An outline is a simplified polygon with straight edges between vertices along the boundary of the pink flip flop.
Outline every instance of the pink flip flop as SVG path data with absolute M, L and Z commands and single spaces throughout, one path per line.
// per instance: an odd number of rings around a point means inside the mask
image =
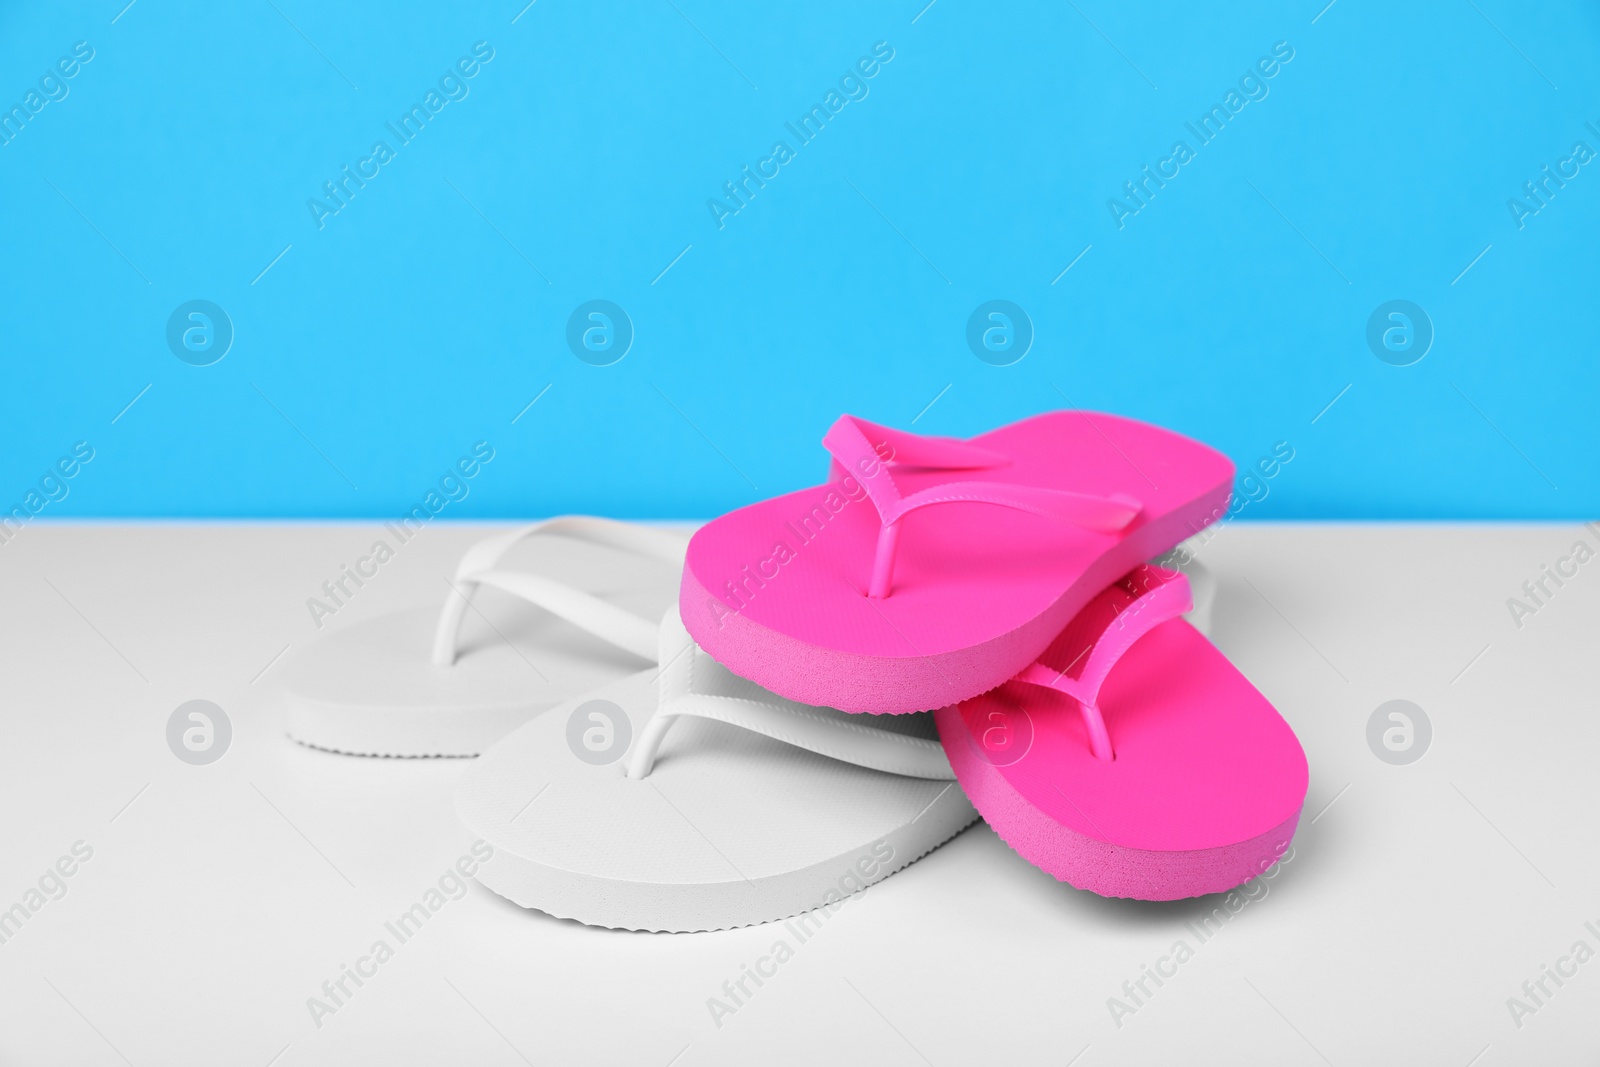
M 1113 415 L 1066 410 L 1035 416 L 969 440 L 923 437 L 844 415 L 822 441 L 834 459 L 829 483 L 740 508 L 702 527 L 690 542 L 680 596 L 681 618 L 699 646 L 732 671 L 790 699 L 857 712 L 911 712 L 953 704 L 992 689 L 1035 660 L 1092 596 L 1143 561 L 1165 552 L 1224 513 L 1234 468 L 1222 453 L 1170 431 Z
M 1064 882 L 1106 896 L 1172 900 L 1232 889 L 1261 873 L 1282 856 L 1294 835 L 1307 790 L 1308 768 L 1300 743 L 1281 716 L 1205 637 L 1179 617 L 1191 604 L 1189 585 L 1181 574 L 1144 564 L 1098 596 L 1066 626 L 1037 662 L 994 691 L 935 712 L 939 733 L 958 780 L 989 825 L 1026 860 Z

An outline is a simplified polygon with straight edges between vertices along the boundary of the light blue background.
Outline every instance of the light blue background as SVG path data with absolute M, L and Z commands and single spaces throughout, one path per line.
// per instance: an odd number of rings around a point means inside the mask
M 8 110 L 80 39 L 96 56 L 0 153 L 5 255 L 0 258 L 0 501 L 9 508 L 80 438 L 97 452 L 46 516 L 393 516 L 410 507 L 480 438 L 497 450 L 450 518 L 590 511 L 629 517 L 705 516 L 821 478 L 820 435 L 841 410 L 924 432 L 966 435 L 1067 403 L 1157 421 L 1212 443 L 1245 465 L 1287 440 L 1296 453 L 1246 518 L 1589 518 L 1600 512 L 1595 423 L 1600 162 L 1588 166 L 1519 231 L 1506 202 L 1581 139 L 1600 151 L 1599 10 L 1585 2 L 1229 3 L 1226 15 L 1181 4 L 812 3 L 791 5 L 538 0 L 413 6 L 102 1 L 7 7 L 0 17 L 0 103 Z M 496 57 L 321 231 L 305 205 L 481 39 Z M 705 202 L 769 147 L 879 40 L 894 60 L 721 231 Z M 1106 201 L 1157 159 L 1278 40 L 1294 60 L 1121 231 Z M 1416 301 L 1432 317 L 1437 339 L 1422 362 L 1398 369 L 1374 358 L 1363 337 L 1369 312 L 1392 297 Z M 171 310 L 198 297 L 227 308 L 237 335 L 227 358 L 208 368 L 180 363 L 163 340 Z M 975 359 L 963 336 L 972 309 L 998 297 L 1026 308 L 1037 336 L 1022 362 L 999 368 Z M 568 313 L 594 297 L 628 309 L 637 340 L 616 366 L 587 366 L 565 347 Z

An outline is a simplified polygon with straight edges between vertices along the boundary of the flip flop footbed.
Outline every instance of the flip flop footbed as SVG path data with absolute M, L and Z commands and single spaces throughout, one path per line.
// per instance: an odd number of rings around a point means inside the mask
M 1158 625 L 1129 648 L 1109 674 L 1097 700 L 1116 755 L 1113 760 L 1096 759 L 1078 702 L 1063 692 L 1013 681 L 986 695 L 934 713 L 956 777 L 990 825 L 1026 860 L 1073 885 L 1103 895 L 1158 900 L 1182 898 L 1230 889 L 1263 872 L 1288 846 L 1297 825 L 1309 781 L 1304 751 L 1284 719 L 1214 646 L 1185 621 L 1176 618 Z M 1042 662 L 1062 670 L 1070 653 L 1055 644 Z
M 391 613 L 329 632 L 281 668 L 274 680 L 288 736 L 304 744 L 350 754 L 405 756 L 471 756 L 534 715 L 577 693 L 637 668 L 640 660 L 509 597 L 486 591 L 475 600 L 480 612 L 469 612 L 461 627 L 460 656 L 449 666 L 435 665 L 430 655 L 439 613 L 437 605 Z
M 455 799 L 462 823 L 493 846 L 496 855 L 476 876 L 489 888 L 523 906 L 597 926 L 662 932 L 720 929 L 776 920 L 833 903 L 907 866 L 976 820 L 976 813 L 955 782 L 919 779 L 858 767 L 720 721 L 683 717 L 665 738 L 650 775 L 638 779 L 625 776 L 626 752 L 657 710 L 656 672 L 650 669 L 598 689 L 522 726 L 488 750 L 462 777 Z M 696 671 L 698 692 L 772 700 L 759 687 L 727 674 L 706 658 Z M 933 738 L 931 715 L 885 717 L 884 728 Z M 596 754 L 586 744 L 614 747 Z
M 636 671 L 649 658 L 626 652 L 542 608 L 486 584 L 475 589 L 461 616 L 453 663 L 435 663 L 434 643 L 442 606 L 454 593 L 442 579 L 434 603 L 349 623 L 333 621 L 314 640 L 289 655 L 270 677 L 270 686 L 283 712 L 287 735 L 304 744 L 349 754 L 385 756 L 472 756 L 532 716 L 600 684 Z M 510 569 L 586 588 L 592 595 L 641 619 L 657 619 L 674 600 L 678 568 L 600 545 L 582 544 L 563 537 L 542 537 L 513 551 Z
M 707 524 L 691 539 L 680 598 L 684 622 L 699 645 L 730 669 L 794 700 L 852 711 L 901 712 L 944 706 L 991 689 L 1030 663 L 1090 597 L 1144 560 L 1164 553 L 1223 513 L 1234 472 L 1222 454 L 1172 432 L 1116 416 L 1070 411 L 1040 415 L 972 439 L 970 444 L 1010 457 L 1010 463 L 976 472 L 893 468 L 897 490 L 905 496 L 967 478 L 1105 497 L 1136 496 L 1142 510 L 1117 532 L 1098 532 L 1065 520 L 983 503 L 949 503 L 912 512 L 901 518 L 890 592 L 881 598 L 866 596 L 883 522 L 862 484 L 847 478 L 745 507 Z

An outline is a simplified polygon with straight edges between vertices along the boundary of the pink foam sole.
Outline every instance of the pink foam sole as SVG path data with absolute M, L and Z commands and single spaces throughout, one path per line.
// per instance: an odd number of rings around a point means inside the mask
M 1281 858 L 1292 842 L 1302 810 L 1299 806 L 1283 822 L 1249 839 L 1225 846 L 1190 850 L 1158 850 L 1120 846 L 1060 825 L 1032 804 L 969 744 L 948 746 L 952 764 L 965 791 L 991 828 L 1021 857 L 1065 884 L 1103 896 L 1167 902 L 1230 890 L 1260 875 Z M 953 708 L 934 713 L 943 734 L 950 729 L 945 717 L 955 713 Z M 954 729 L 962 730 L 958 715 Z
M 1053 688 L 1015 681 L 934 714 L 941 738 L 958 780 L 985 819 L 1024 858 L 1062 881 L 1104 895 L 1168 901 L 1232 888 L 1263 872 L 1289 846 L 1306 794 L 1309 770 L 1299 740 L 1277 711 L 1207 639 L 1180 617 L 1158 623 L 1128 646 L 1111 668 L 1096 698 L 1115 758 L 1100 758 L 1092 752 L 1090 729 L 1077 699 Z M 1131 594 L 1116 585 L 1100 594 L 1040 657 L 1048 671 L 1071 671 L 1087 641 L 1137 612 Z
M 949 504 L 904 517 L 890 595 L 880 599 L 865 596 L 881 524 L 871 502 L 833 482 L 739 509 L 705 526 L 691 540 L 679 598 L 683 621 L 701 648 L 733 671 L 791 699 L 853 711 L 904 713 L 942 707 L 990 690 L 1028 665 L 1095 594 L 1143 561 L 1159 555 L 1215 520 L 1226 505 L 1234 469 L 1224 455 L 1170 431 L 1114 416 L 1068 410 L 1040 415 L 972 439 L 973 443 L 1014 457 L 1011 465 L 981 472 L 981 477 L 1102 496 L 1127 493 L 1140 499 L 1144 509 L 1125 529 L 1114 533 L 1089 531 L 1060 520 L 982 504 Z M 908 472 L 895 475 L 907 494 L 951 479 L 949 472 Z

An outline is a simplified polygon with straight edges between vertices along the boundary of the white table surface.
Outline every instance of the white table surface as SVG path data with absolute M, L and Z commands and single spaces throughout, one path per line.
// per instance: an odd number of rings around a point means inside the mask
M 1600 811 L 1600 559 L 1588 562 L 1518 628 L 1506 603 L 1581 538 L 1600 550 L 1600 534 L 1573 524 L 1501 526 L 1226 525 L 1202 552 L 1221 579 L 1214 638 L 1295 727 L 1311 762 L 1310 794 L 1291 863 L 1205 943 L 1191 927 L 1218 899 L 1161 905 L 1100 899 L 1063 886 L 1025 864 L 981 824 L 846 905 L 733 1015 L 714 1023 L 706 1001 L 783 936 L 781 924 L 706 934 L 654 935 L 604 931 L 522 910 L 471 884 L 318 1028 L 306 1006 L 466 849 L 449 801 L 465 760 L 368 760 L 313 751 L 285 740 L 266 690 L 274 658 L 316 638 L 304 600 L 372 541 L 377 524 L 50 525 L 36 521 L 0 548 L 0 722 L 0 909 L 14 904 L 79 840 L 94 853 L 0 950 L 0 1064 L 625 1063 L 1011 1063 L 1556 1064 L 1600 1061 L 1600 957 L 1585 963 L 1518 1025 L 1506 1003 L 1581 940 L 1600 950 Z M 436 523 L 405 548 L 329 625 L 439 599 L 442 578 L 463 546 L 495 527 Z M 199 697 L 221 704 L 235 727 L 230 750 L 211 766 L 188 766 L 168 751 L 164 726 L 178 704 Z M 1366 721 L 1379 704 L 1400 697 L 1425 708 L 1435 732 L 1427 755 L 1406 767 L 1382 763 L 1367 746 Z M 1182 938 L 1194 953 L 1119 1026 L 1107 1003 Z

